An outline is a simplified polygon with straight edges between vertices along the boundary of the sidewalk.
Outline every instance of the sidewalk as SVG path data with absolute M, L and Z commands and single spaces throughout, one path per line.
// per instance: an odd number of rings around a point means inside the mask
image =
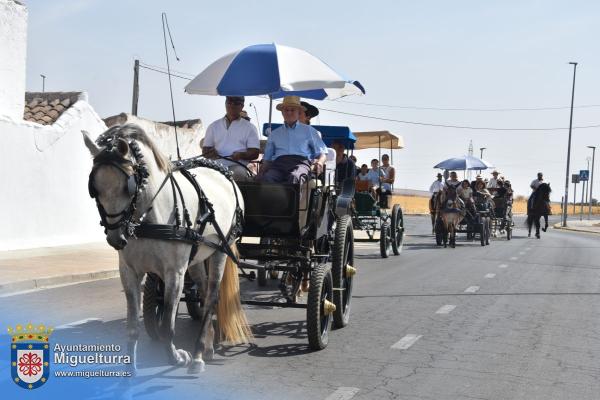
M 557 229 L 571 231 L 591 233 L 600 234 L 600 220 L 596 219 L 597 220 L 585 220 L 581 221 L 573 219 L 567 219 L 567 227 L 562 227 L 560 223 L 554 224 L 554 229 Z
M 118 264 L 118 253 L 105 242 L 66 246 L 7 251 L 0 252 L 0 296 L 12 293 L 46 287 L 115 277 L 119 277 Z

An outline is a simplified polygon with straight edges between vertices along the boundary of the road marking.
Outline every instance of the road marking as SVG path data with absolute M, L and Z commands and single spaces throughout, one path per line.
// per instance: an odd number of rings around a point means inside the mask
M 354 397 L 360 390 L 359 388 L 349 387 L 340 387 L 337 389 L 324 400 L 348 400 Z
M 506 268 L 509 266 L 506 264 L 501 264 L 500 263 L 499 268 Z
M 518 257 L 510 257 L 510 260 L 514 260 L 513 261 L 518 259 Z
M 67 329 L 71 328 L 91 322 L 102 322 L 102 319 L 98 318 L 87 318 L 85 319 L 84 319 L 72 322 L 55 327 L 55 329 Z
M 524 251 L 519 252 L 520 255 L 523 255 L 527 253 Z
M 527 247 L 527 248 L 524 249 L 528 251 L 531 250 L 531 247 Z
M 464 290 L 464 293 L 474 293 L 478 291 L 479 291 L 480 287 L 478 286 L 471 286 Z
M 485 278 L 490 279 L 495 277 L 497 275 L 494 273 L 489 273 L 485 275 Z
M 456 308 L 456 305 L 445 305 L 441 307 L 436 311 L 436 314 L 448 314 Z
M 415 343 L 423 336 L 421 335 L 412 334 L 408 334 L 405 336 L 396 343 L 390 347 L 393 349 L 405 350 L 409 348 Z

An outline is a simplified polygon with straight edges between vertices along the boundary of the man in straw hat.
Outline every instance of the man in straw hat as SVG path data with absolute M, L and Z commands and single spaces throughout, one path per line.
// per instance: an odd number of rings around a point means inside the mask
M 232 171 L 234 179 L 240 181 L 250 180 L 249 173 L 246 167 L 249 161 L 257 158 L 259 154 L 260 141 L 256 127 L 246 119 L 242 115 L 245 100 L 243 96 L 227 96 L 225 101 L 226 115 L 210 124 L 207 129 L 202 145 L 202 154 L 204 157 L 217 160 Z
M 276 109 L 282 112 L 284 124 L 271 132 L 268 138 L 263 159 L 263 164 L 259 178 L 262 182 L 281 183 L 301 183 L 312 169 L 318 176 L 323 170 L 323 166 L 326 160 L 327 148 L 315 129 L 308 125 L 299 122 L 300 111 L 304 108 L 301 104 L 298 96 L 285 96 L 282 103 L 277 105 Z
M 499 173 L 496 169 L 492 172 L 492 176 L 494 176 L 489 180 L 487 184 L 487 188 L 493 193 L 495 190 L 499 188 L 499 183 L 498 185 L 499 179 L 498 177 Z

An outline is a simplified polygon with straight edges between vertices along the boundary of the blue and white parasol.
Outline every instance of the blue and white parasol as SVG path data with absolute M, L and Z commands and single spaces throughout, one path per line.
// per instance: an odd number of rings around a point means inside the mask
M 339 98 L 345 96 L 365 93 L 364 87 L 357 81 L 350 80 L 335 71 L 320 59 L 301 49 L 275 44 L 260 44 L 249 46 L 224 56 L 214 62 L 198 75 L 185 87 L 185 91 L 190 94 L 232 96 L 248 96 L 269 95 L 272 99 L 292 95 L 318 100 Z
M 491 163 L 476 157 L 466 155 L 461 157 L 452 158 L 442 161 L 433 167 L 439 169 L 454 170 L 483 170 L 494 167 Z

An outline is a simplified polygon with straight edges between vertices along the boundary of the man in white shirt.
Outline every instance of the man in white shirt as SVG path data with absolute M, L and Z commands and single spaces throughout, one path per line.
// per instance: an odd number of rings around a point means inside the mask
M 499 172 L 496 170 L 495 169 L 492 173 L 493 177 L 488 181 L 487 188 L 490 189 L 495 189 L 499 188 L 498 182 L 498 178 Z
M 537 179 L 533 180 L 530 185 L 530 187 L 534 192 L 543 182 L 543 174 L 542 172 L 538 172 L 537 177 Z
M 227 96 L 225 104 L 226 108 L 226 115 L 210 124 L 207 128 L 202 147 L 202 154 L 204 157 L 217 160 L 232 171 L 235 180 L 240 181 L 245 181 L 250 179 L 249 171 L 245 167 L 249 161 L 257 158 L 259 154 L 260 143 L 257 129 L 254 125 L 241 116 L 245 100 L 243 96 Z
M 429 189 L 429 191 L 432 197 L 438 192 L 443 190 L 445 186 L 443 180 L 442 182 L 443 176 L 440 172 L 437 175 L 437 180 L 432 183 Z

